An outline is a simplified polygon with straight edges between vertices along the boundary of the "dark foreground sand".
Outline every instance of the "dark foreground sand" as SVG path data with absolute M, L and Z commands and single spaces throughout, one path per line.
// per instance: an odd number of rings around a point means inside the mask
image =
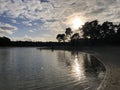
M 97 47 L 93 48 L 89 47 L 91 48 L 85 48 L 85 50 L 92 54 L 92 53 L 104 63 L 106 67 L 107 71 L 105 78 L 101 84 L 99 89 L 97 90 L 120 90 L 120 47 Z

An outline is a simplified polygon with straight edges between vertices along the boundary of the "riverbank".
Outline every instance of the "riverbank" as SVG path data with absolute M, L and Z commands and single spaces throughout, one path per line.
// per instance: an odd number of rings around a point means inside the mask
M 105 64 L 107 69 L 107 73 L 105 79 L 101 85 L 100 88 L 100 90 L 120 90 L 120 47 L 97 47 L 93 48 L 93 47 L 91 48 L 85 48 L 85 51 L 87 51 L 93 54 L 98 58 Z

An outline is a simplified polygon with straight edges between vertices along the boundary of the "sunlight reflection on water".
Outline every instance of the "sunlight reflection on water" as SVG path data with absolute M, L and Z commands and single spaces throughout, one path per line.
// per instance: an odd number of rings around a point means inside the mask
M 80 80 L 85 78 L 84 75 L 85 77 L 84 72 L 83 63 L 82 59 L 79 63 L 78 55 L 75 55 L 73 59 L 74 63 L 72 67 L 73 76 L 77 78 L 76 79 Z

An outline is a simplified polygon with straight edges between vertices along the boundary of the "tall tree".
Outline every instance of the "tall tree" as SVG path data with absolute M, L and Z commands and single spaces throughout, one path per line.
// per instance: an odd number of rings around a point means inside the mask
M 83 32 L 83 37 L 89 39 L 97 39 L 99 34 L 99 29 L 97 28 L 100 28 L 100 25 L 99 25 L 97 20 L 93 20 L 95 21 L 87 22 L 85 23 L 82 28 Z
M 103 23 L 102 26 L 102 31 L 103 33 L 102 34 L 103 38 L 109 38 L 115 34 L 115 28 L 114 30 L 115 27 L 112 22 L 109 22 L 107 21 Z
M 58 34 L 56 38 L 58 41 L 59 42 L 61 42 L 62 41 L 61 36 L 61 34 Z
M 72 35 L 71 40 L 76 40 L 80 39 L 80 37 L 79 33 L 76 33 Z
M 89 28 L 90 30 L 89 25 L 90 27 L 89 22 L 87 22 L 83 25 L 82 29 L 83 33 L 83 37 L 86 39 L 90 37 L 89 35 L 90 31 Z
M 56 38 L 60 43 L 61 41 L 65 42 L 66 38 L 65 34 L 58 34 Z
M 74 32 L 70 29 L 72 28 L 66 28 L 65 34 L 67 35 L 65 36 L 72 36 L 70 35 Z
M 65 42 L 66 38 L 66 35 L 65 34 L 61 34 L 62 41 Z

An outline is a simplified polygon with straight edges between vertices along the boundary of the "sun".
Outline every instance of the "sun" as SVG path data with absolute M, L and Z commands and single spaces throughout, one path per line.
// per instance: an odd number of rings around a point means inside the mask
M 85 23 L 78 17 L 74 17 L 76 18 L 73 18 L 72 23 L 72 27 L 75 29 L 79 29 L 81 27 L 83 27 L 81 26 Z

